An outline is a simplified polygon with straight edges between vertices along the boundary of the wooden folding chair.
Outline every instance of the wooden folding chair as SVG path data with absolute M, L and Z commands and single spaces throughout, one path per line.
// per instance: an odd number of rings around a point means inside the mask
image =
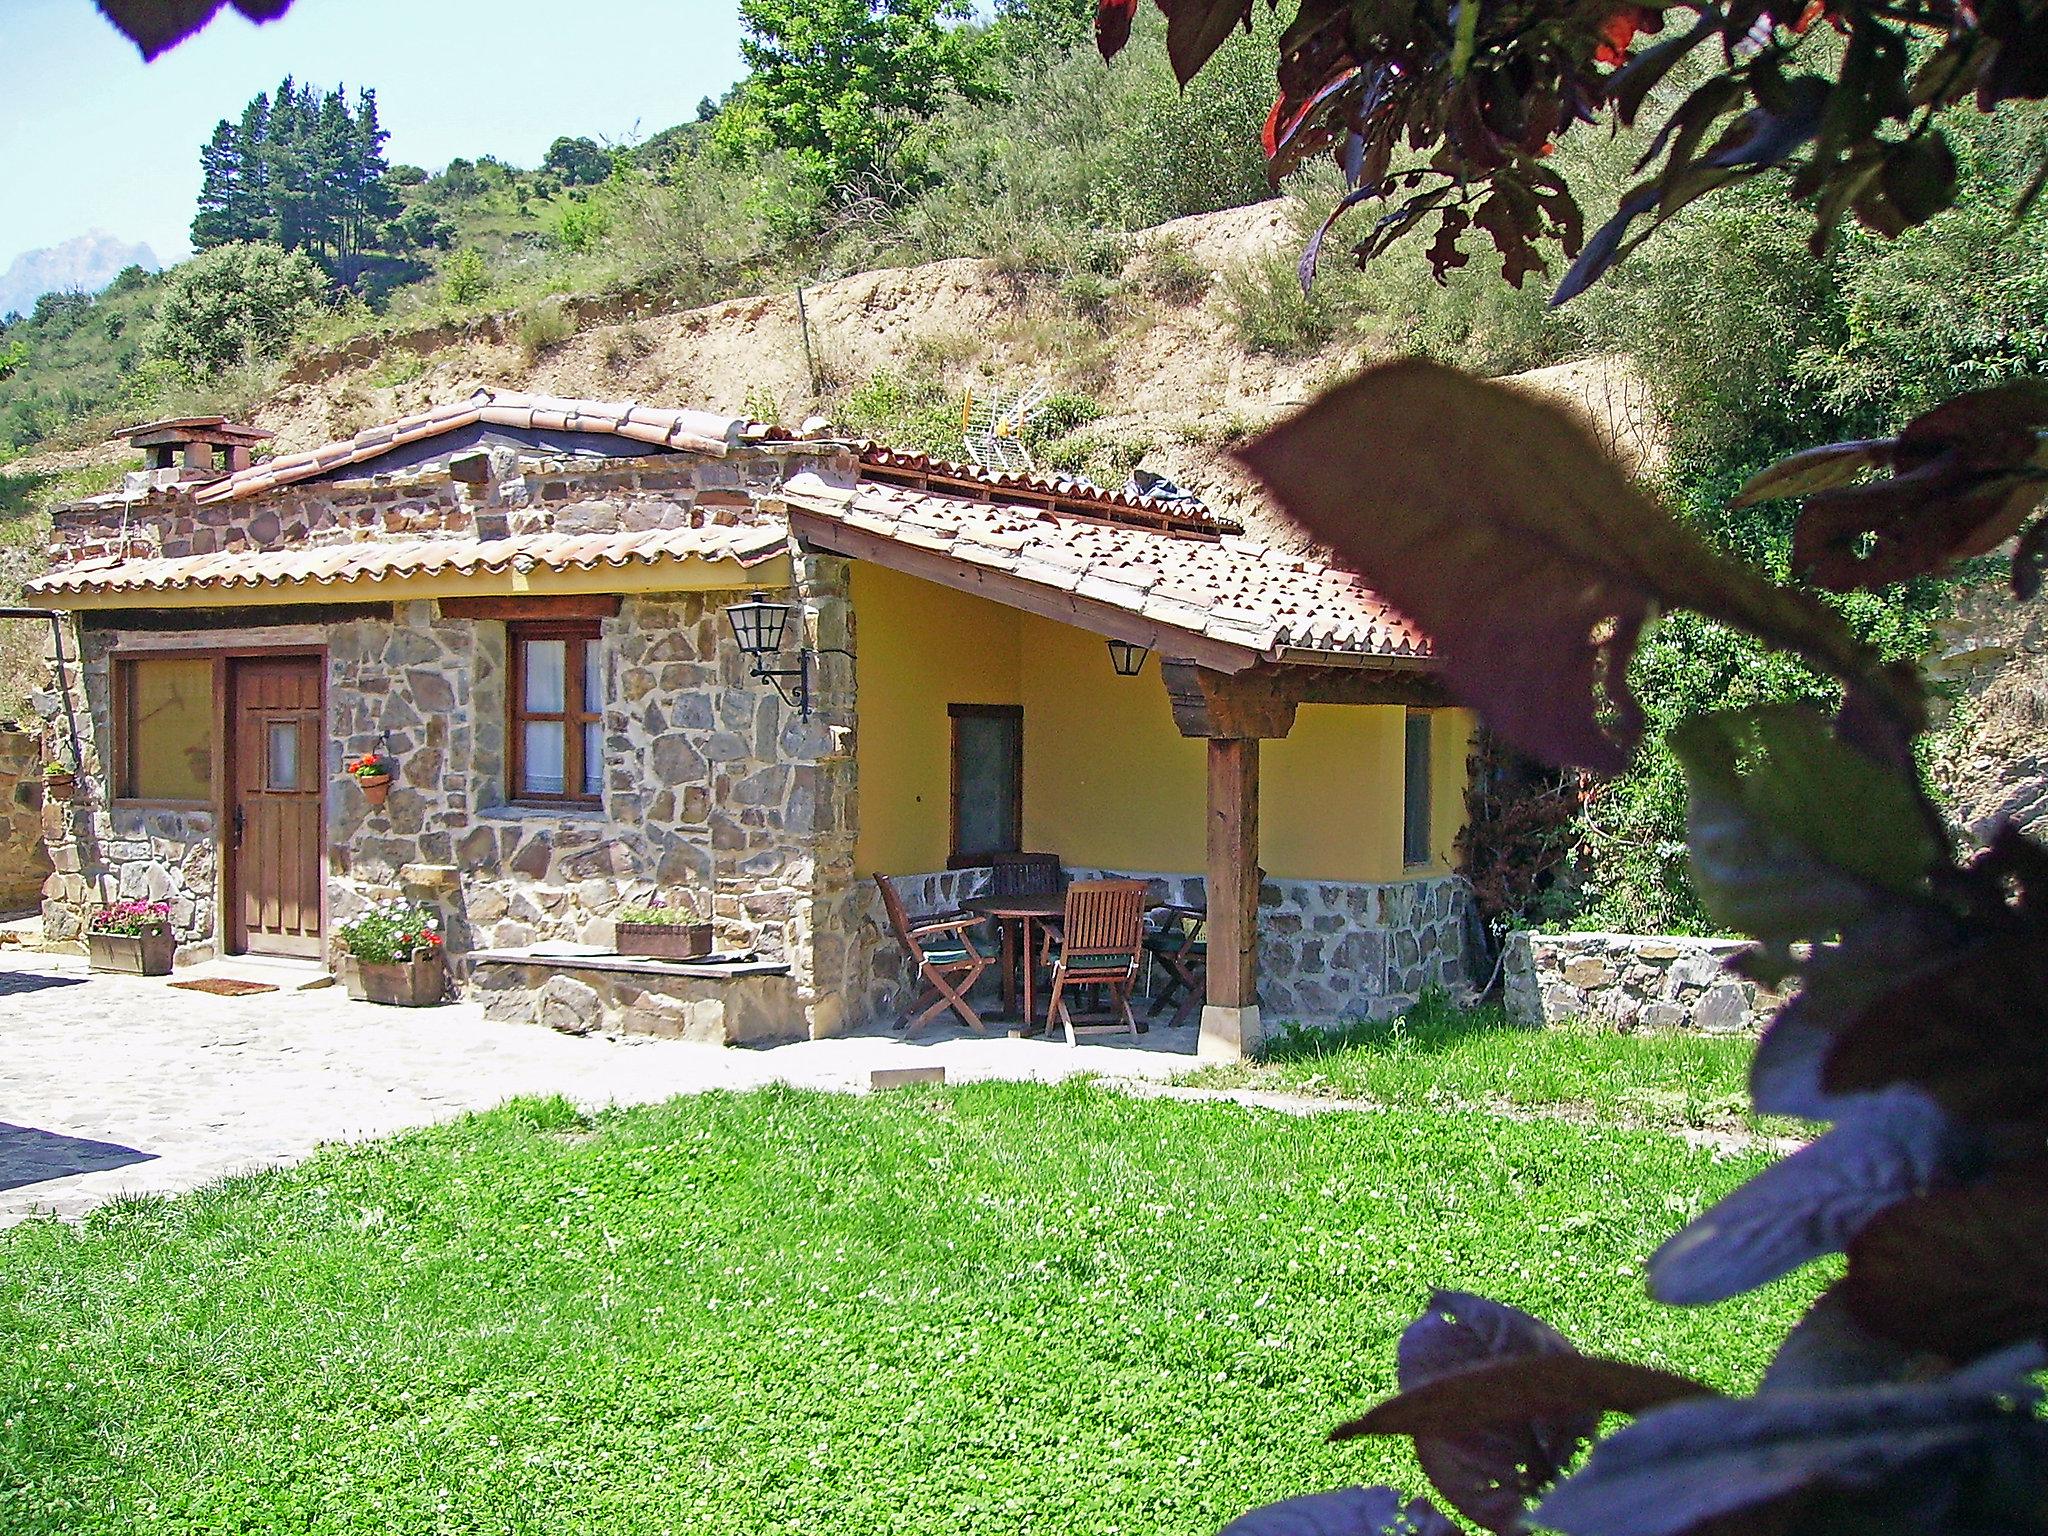
M 1049 853 L 997 853 L 990 856 L 991 876 L 990 895 L 1001 896 L 1059 894 L 1064 888 L 1065 878 L 1060 856 Z
M 990 854 L 990 895 L 998 897 L 1015 896 L 1057 895 L 1065 890 L 1068 878 L 1058 854 L 1017 852 Z M 1050 966 L 1061 919 L 1049 918 L 1040 924 L 1041 942 L 1038 955 L 1026 958 L 1029 965 Z
M 1199 908 L 1169 904 L 1157 909 L 1165 914 L 1158 927 L 1145 937 L 1145 952 L 1167 971 L 1166 979 L 1155 994 L 1148 1016 L 1156 1017 L 1170 1004 L 1179 1001 L 1171 1023 L 1178 1028 L 1204 1003 L 1206 994 L 1206 912 Z
M 966 915 L 940 919 L 910 919 L 889 877 L 874 875 L 894 935 L 915 962 L 922 991 L 898 1027 L 915 1034 L 933 1016 L 951 1007 L 974 1031 L 985 1032 L 985 1026 L 966 995 L 995 958 L 977 946 L 971 932 L 983 919 Z
M 1056 1019 L 1063 1025 L 1069 1046 L 1076 1044 L 1077 1029 L 1117 1028 L 1115 1019 L 1076 1022 L 1065 994 L 1071 986 L 1106 986 L 1125 1029 L 1135 1037 L 1141 1030 L 1129 1003 L 1138 975 L 1144 940 L 1143 919 L 1149 893 L 1148 884 L 1140 879 L 1076 882 L 1067 888 L 1061 937 L 1054 967 L 1047 1016 L 1048 1030 Z

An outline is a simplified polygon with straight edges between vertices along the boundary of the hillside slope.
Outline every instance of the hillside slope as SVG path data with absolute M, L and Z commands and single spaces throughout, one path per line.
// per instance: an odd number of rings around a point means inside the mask
M 1266 259 L 1291 260 L 1298 237 L 1288 204 L 1277 201 L 1174 221 L 1131 237 L 1119 250 L 1120 267 L 1085 289 L 988 260 L 956 259 L 850 275 L 803 290 L 809 356 L 795 292 L 750 297 L 667 314 L 561 300 L 563 339 L 536 344 L 529 319 L 506 315 L 458 334 L 445 328 L 299 358 L 254 415 L 282 452 L 302 449 L 487 384 L 572 396 L 646 399 L 795 422 L 815 412 L 876 436 L 958 455 L 950 423 L 968 389 L 1038 383 L 1095 408 L 1049 456 L 1107 480 L 1138 460 L 1257 520 L 1245 483 L 1218 453 L 1363 360 L 1361 344 L 1343 340 L 1301 356 L 1247 349 L 1234 316 L 1226 277 Z M 1532 386 L 1581 403 L 1629 458 L 1655 457 L 1656 430 L 1643 389 L 1616 360 L 1599 358 L 1524 375 Z
M 574 396 L 690 405 L 792 423 L 819 412 L 849 430 L 957 458 L 959 403 L 969 389 L 1042 383 L 1061 397 L 1068 428 L 1040 446 L 1040 461 L 1117 485 L 1135 462 L 1180 481 L 1277 543 L 1300 544 L 1300 535 L 1272 516 L 1225 450 L 1364 359 L 1366 345 L 1354 337 L 1288 356 L 1246 347 L 1230 280 L 1261 263 L 1291 268 L 1300 235 L 1290 204 L 1280 201 L 1181 219 L 1127 238 L 1089 282 L 972 258 L 863 272 L 804 289 L 809 360 L 794 291 L 675 311 L 636 310 L 631 300 L 555 299 L 543 330 L 530 312 L 355 341 L 292 359 L 252 414 L 279 452 L 295 452 L 487 385 Z M 1575 402 L 1627 458 L 1655 461 L 1659 434 L 1642 385 L 1617 358 L 1566 363 L 1521 376 L 1530 386 Z M 42 480 L 42 500 L 99 489 L 132 460 L 119 442 L 26 454 L 5 468 L 19 485 Z M 0 605 L 41 567 L 44 521 L 20 515 L 0 527 Z M 41 637 L 0 634 L 0 677 L 28 678 Z M 26 689 L 0 685 L 0 717 L 21 710 Z

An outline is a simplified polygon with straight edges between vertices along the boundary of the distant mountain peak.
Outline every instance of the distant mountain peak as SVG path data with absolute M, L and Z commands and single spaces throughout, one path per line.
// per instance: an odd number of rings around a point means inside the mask
M 161 264 L 147 244 L 126 242 L 107 231 L 96 228 L 60 244 L 26 251 L 15 257 L 0 279 L 0 315 L 15 312 L 27 314 L 44 293 L 69 291 L 98 292 L 126 268 L 137 264 L 152 272 L 160 269 Z

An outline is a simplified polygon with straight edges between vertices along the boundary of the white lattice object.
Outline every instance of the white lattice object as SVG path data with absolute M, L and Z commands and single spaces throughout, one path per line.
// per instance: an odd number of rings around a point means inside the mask
M 963 443 L 972 463 L 983 468 L 1015 472 L 1035 472 L 1037 467 L 1024 441 L 1024 432 L 1033 412 L 1048 397 L 1049 387 L 1039 382 L 1010 392 L 994 386 L 985 392 L 970 392 L 963 408 Z

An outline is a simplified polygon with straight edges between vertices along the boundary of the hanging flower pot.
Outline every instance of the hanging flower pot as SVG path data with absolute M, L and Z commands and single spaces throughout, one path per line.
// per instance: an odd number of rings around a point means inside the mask
M 54 762 L 46 765 L 44 771 L 45 794 L 48 799 L 62 803 L 73 801 L 76 791 L 77 780 L 75 771 L 66 764 Z
M 386 802 L 390 791 L 394 764 L 392 758 L 380 753 L 370 753 L 349 761 L 344 766 L 344 771 L 355 780 L 369 805 L 380 806 Z

